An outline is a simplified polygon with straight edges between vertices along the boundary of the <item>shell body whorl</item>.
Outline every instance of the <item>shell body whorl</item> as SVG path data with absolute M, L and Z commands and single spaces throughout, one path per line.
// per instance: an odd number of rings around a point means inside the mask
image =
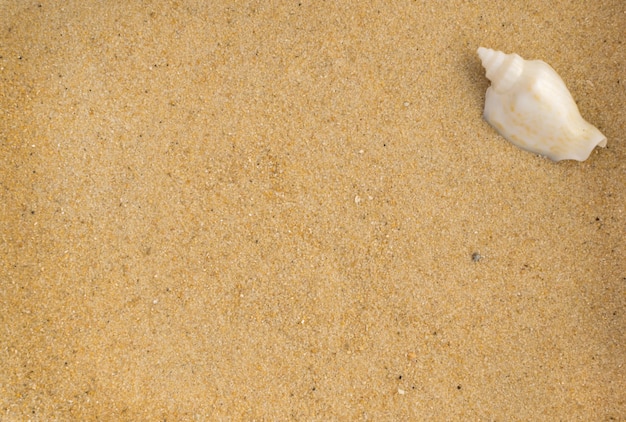
M 554 161 L 570 159 L 585 161 L 596 146 L 606 147 L 606 137 L 596 128 L 583 119 L 574 100 L 563 81 L 553 68 L 541 60 L 528 61 L 515 54 L 507 54 L 497 51 L 480 47 L 478 54 L 486 71 L 486 75 L 492 84 L 487 90 L 485 100 L 484 119 L 510 142 L 525 150 L 546 156 Z

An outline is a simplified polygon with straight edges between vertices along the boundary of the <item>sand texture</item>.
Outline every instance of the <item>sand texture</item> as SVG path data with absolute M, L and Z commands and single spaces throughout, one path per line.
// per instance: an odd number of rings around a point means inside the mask
M 575 1 L 254 1 L 230 2 L 193 1 L 0 0 L 0 421 L 228 421 L 421 421 L 626 421 L 626 4 L 623 0 Z M 548 62 L 562 76 L 585 118 L 607 135 L 608 147 L 596 149 L 586 162 L 555 162 L 513 147 L 481 118 L 488 81 L 475 51 L 480 45 Z

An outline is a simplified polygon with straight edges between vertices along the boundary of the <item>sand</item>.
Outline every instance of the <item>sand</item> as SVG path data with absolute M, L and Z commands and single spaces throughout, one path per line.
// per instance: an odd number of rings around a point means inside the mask
M 586 2 L 503 1 L 321 2 L 86 1 L 4 0 L 0 5 L 0 420 L 292 420 L 296 421 L 363 420 L 390 421 L 427 420 L 626 420 L 626 112 L 626 3 L 621 0 Z M 513 147 L 481 118 L 487 81 L 475 50 L 481 45 L 549 62 L 565 80 L 583 115 L 608 137 L 608 148 L 594 150 L 587 162 L 554 162 Z

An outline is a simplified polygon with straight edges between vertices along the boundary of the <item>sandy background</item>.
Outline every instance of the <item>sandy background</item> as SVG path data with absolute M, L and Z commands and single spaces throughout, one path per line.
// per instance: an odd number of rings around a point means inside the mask
M 494 420 L 626 420 L 626 211 L 626 1 L 462 1 L 340 2 L 328 1 L 238 2 L 171 1 L 155 2 L 1 0 L 0 11 L 0 420 Z M 553 162 L 512 147 L 480 118 L 488 81 L 474 51 L 481 45 L 547 61 L 562 75 L 585 117 L 608 137 L 608 148 L 595 150 L 586 162 Z

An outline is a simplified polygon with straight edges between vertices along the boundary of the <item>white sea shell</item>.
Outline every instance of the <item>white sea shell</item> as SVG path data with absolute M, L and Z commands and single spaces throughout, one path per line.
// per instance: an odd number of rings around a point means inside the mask
M 563 81 L 551 66 L 540 60 L 525 60 L 516 54 L 506 54 L 502 52 L 480 47 L 477 52 L 491 84 L 486 93 L 484 113 L 484 119 L 511 143 L 525 150 L 546 156 L 554 161 L 569 159 L 585 161 L 596 146 L 606 147 L 607 139 L 598 129 L 583 119 L 574 100 Z

